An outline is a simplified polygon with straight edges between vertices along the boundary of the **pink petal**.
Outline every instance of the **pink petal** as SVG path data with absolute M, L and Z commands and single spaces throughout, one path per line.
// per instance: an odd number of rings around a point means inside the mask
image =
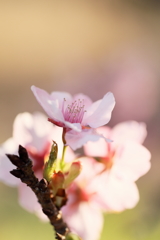
M 81 163 L 82 165 L 82 169 L 81 173 L 75 181 L 76 182 L 81 185 L 84 181 L 86 183 L 84 187 L 88 190 L 90 189 L 90 185 L 92 185 L 92 182 L 96 177 L 104 168 L 103 164 L 99 163 L 92 158 L 84 157 L 82 157 L 78 159 Z M 95 190 L 97 188 L 97 184 L 96 186 Z M 91 170 L 92 168 L 92 172 Z
M 86 124 L 87 124 L 91 127 L 96 128 L 104 125 L 108 123 L 111 117 L 111 113 L 115 105 L 115 100 L 113 94 L 109 92 L 103 98 L 103 99 L 96 102 L 92 104 L 90 108 L 87 109 L 87 113 L 85 114 L 83 123 Z
M 37 100 L 47 114 L 50 118 L 60 122 L 64 121 L 64 119 L 63 115 L 61 111 L 60 104 L 58 100 L 59 99 L 53 100 L 53 99 L 51 95 L 50 95 L 45 91 L 41 89 L 34 86 L 32 86 L 31 89 Z
M 19 204 L 26 210 L 37 215 L 38 215 L 38 217 L 42 220 L 47 220 L 47 218 L 43 212 L 42 213 L 42 209 L 39 203 L 38 202 L 36 197 L 32 190 L 27 186 L 23 183 L 21 183 L 18 190 L 19 190 Z
M 115 143 L 120 143 L 125 142 L 129 140 L 131 140 L 135 141 L 139 143 L 143 143 L 144 139 L 145 139 L 147 134 L 146 127 L 145 123 L 140 123 L 133 121 L 127 121 L 129 122 L 124 122 L 116 125 L 112 130 L 112 139 L 113 139 Z
M 100 134 L 104 136 L 106 138 L 111 138 L 112 134 L 111 136 L 112 132 L 111 128 L 107 126 L 103 126 L 103 127 L 96 128 L 98 129 L 96 131 Z
M 92 184 L 98 173 L 102 171 L 103 165 L 97 162 L 91 158 L 84 157 L 79 159 L 82 165 L 82 171 L 80 175 L 75 179 L 74 184 L 71 185 L 67 191 L 69 199 L 66 206 L 62 208 L 63 217 L 71 229 L 73 231 L 82 237 L 83 240 L 89 240 L 87 239 L 95 240 L 99 238 L 101 232 L 103 221 L 101 210 L 101 206 L 99 207 L 94 197 L 99 186 L 95 182 Z M 78 196 L 76 191 L 77 187 L 81 189 L 84 189 L 86 196 L 90 196 L 88 201 L 84 201 L 80 198 Z
M 140 177 L 148 172 L 150 168 L 150 161 L 151 155 L 149 151 L 143 146 L 139 144 L 134 142 L 129 141 L 123 146 L 118 148 L 116 154 L 114 161 L 115 161 L 114 164 L 113 169 L 116 175 L 121 178 L 130 180 L 135 181 Z
M 58 101 L 59 105 L 59 108 L 62 109 L 62 105 L 64 101 L 64 99 L 68 102 L 66 103 L 70 102 L 69 103 L 71 102 L 73 98 L 72 97 L 69 93 L 65 92 L 61 92 L 55 91 L 51 93 L 51 97 L 53 101 L 54 100 Z
M 51 142 L 52 136 L 54 131 L 53 130 L 53 126 L 47 122 L 47 118 L 46 116 L 42 114 L 37 112 L 37 113 L 32 114 L 25 112 L 27 113 L 22 113 L 17 115 L 14 122 L 13 129 L 13 136 L 16 142 L 26 147 L 34 147 L 37 151 L 42 152 L 48 142 Z
M 83 240 L 96 240 L 100 237 L 103 225 L 103 216 L 101 212 L 90 203 L 86 202 L 81 202 L 80 204 L 75 207 L 71 208 L 71 207 L 66 205 L 66 206 L 62 208 L 63 217 L 69 226 L 71 230 L 72 231 L 79 235 Z
M 102 100 L 100 100 L 102 99 L 98 100 L 95 102 L 91 104 L 93 105 L 88 106 L 87 110 L 86 108 L 86 113 L 85 113 L 83 121 L 84 125 L 87 124 L 88 119 L 93 113 L 94 115 L 95 110 L 96 111 L 100 104 Z
M 41 208 L 39 203 L 38 202 L 36 197 L 32 190 L 27 186 L 25 185 L 27 184 L 21 183 L 19 189 L 19 202 L 22 207 L 28 211 L 33 213 L 40 209 Z
M 99 201 L 104 204 L 104 208 L 109 211 L 116 211 L 118 212 L 135 207 L 135 206 L 139 200 L 139 195 L 137 187 L 135 183 L 134 182 L 126 181 L 116 178 L 110 174 L 111 175 L 109 175 L 105 173 L 101 180 L 101 183 L 98 188 L 97 191 L 99 195 Z M 102 183 L 103 180 L 103 185 Z
M 62 98 L 66 97 L 67 99 L 70 98 L 70 95 L 66 93 L 54 92 L 50 95 L 45 91 L 41 89 L 34 86 L 32 86 L 31 89 L 33 92 L 37 100 L 42 107 L 53 121 L 62 123 L 67 127 L 72 129 L 78 132 L 80 131 L 79 126 L 77 125 L 64 120 L 64 117 L 62 113 Z
M 85 110 L 92 105 L 92 101 L 89 97 L 85 95 L 80 93 L 81 94 L 77 94 L 73 96 L 75 97 L 72 99 L 76 100 L 81 99 L 79 100 L 84 101 L 84 110 Z
M 97 141 L 103 136 L 98 135 L 96 132 L 91 129 L 86 129 L 88 130 L 83 130 L 83 131 L 79 133 L 74 131 L 75 130 L 68 131 L 65 136 L 66 144 L 70 146 L 73 150 L 75 150 L 81 147 L 86 143 L 89 141 Z
M 100 157 L 106 157 L 108 153 L 108 149 L 107 144 L 108 144 L 105 139 L 101 138 L 98 141 L 94 142 L 88 142 L 84 145 L 84 149 L 85 153 L 89 156 Z M 102 135 L 107 138 L 110 138 L 111 132 L 110 128 L 106 127 L 101 127 L 97 129 L 96 132 Z M 112 146 L 112 143 L 111 144 Z
M 66 125 L 65 126 L 77 132 L 81 132 L 81 130 L 82 128 L 80 123 L 71 123 L 67 121 L 62 122 Z
M 6 141 L 2 146 L 1 144 L 0 151 L 0 180 L 4 182 L 6 184 L 10 186 L 16 186 L 20 184 L 20 180 L 17 178 L 11 175 L 10 171 L 14 169 L 15 169 L 15 167 L 10 161 L 5 154 L 17 154 L 18 145 L 16 144 L 12 138 L 11 138 Z
M 23 145 L 23 146 L 27 143 L 25 142 L 30 142 L 32 139 L 32 137 L 29 131 L 31 131 L 32 128 L 33 130 L 33 119 L 31 114 L 26 112 L 24 113 L 18 114 L 15 119 L 13 125 L 13 137 L 17 143 Z

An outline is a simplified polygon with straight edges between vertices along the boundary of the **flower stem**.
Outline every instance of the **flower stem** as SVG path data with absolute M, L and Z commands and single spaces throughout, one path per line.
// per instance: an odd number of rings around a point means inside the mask
M 64 159 L 67 146 L 64 145 L 63 148 L 62 156 L 60 164 L 62 170 L 64 168 L 65 164 L 65 160 Z

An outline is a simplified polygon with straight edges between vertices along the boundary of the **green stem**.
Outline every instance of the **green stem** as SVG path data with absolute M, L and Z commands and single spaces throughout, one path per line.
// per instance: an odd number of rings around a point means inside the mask
M 64 159 L 67 146 L 64 145 L 63 148 L 62 156 L 60 164 L 61 168 L 62 169 L 63 169 L 65 164 L 65 160 Z

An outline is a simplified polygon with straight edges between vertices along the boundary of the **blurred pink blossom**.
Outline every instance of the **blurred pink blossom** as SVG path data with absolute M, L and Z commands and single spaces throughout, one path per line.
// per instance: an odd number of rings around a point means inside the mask
M 97 161 L 93 158 L 86 157 L 75 159 L 82 163 L 83 168 L 81 174 L 70 185 L 70 179 L 77 173 L 77 161 L 73 166 L 72 172 L 70 173 L 69 180 L 66 184 L 67 190 L 68 202 L 62 209 L 62 213 L 65 220 L 73 232 L 79 235 L 84 240 L 95 240 L 99 238 L 103 225 L 103 219 L 102 210 L 113 211 L 122 211 L 125 209 L 134 207 L 139 200 L 139 196 L 135 181 L 149 170 L 150 166 L 150 153 L 142 144 L 147 134 L 145 124 L 131 121 L 119 124 L 112 129 L 106 127 L 98 128 L 98 133 L 103 134 L 105 138 L 110 138 L 115 142 L 109 143 L 103 138 L 96 142 L 88 142 L 85 147 L 85 151 L 88 155 L 96 157 Z M 13 129 L 13 137 L 7 140 L 0 148 L 0 161 L 1 165 L 0 172 L 0 179 L 4 182 L 9 185 L 17 186 L 19 191 L 19 201 L 22 207 L 31 212 L 37 214 L 42 220 L 47 220 L 46 216 L 44 215 L 38 202 L 33 192 L 25 185 L 15 178 L 9 173 L 14 167 L 8 160 L 4 153 L 16 154 L 19 144 L 23 145 L 28 150 L 30 158 L 33 160 L 33 168 L 37 177 L 42 178 L 44 159 L 49 153 L 52 141 L 52 139 L 58 143 L 58 158 L 61 158 L 63 149 L 62 135 L 63 129 L 46 123 L 46 117 L 40 113 L 36 113 L 32 115 L 28 113 L 22 113 L 17 116 L 14 122 Z M 71 162 L 77 157 L 68 146 L 65 157 L 65 162 Z
M 112 129 L 105 127 L 99 128 L 98 131 L 99 133 L 103 133 L 105 137 L 112 139 L 113 141 L 112 143 L 108 143 L 102 139 L 95 143 L 90 142 L 85 145 L 85 152 L 87 155 L 96 157 L 98 161 L 104 165 L 104 168 L 99 178 L 100 183 L 97 190 L 98 196 L 102 197 L 99 199 L 100 203 L 104 205 L 104 209 L 108 209 L 110 211 L 122 211 L 129 208 L 133 208 L 137 203 L 139 199 L 139 195 L 137 187 L 135 181 L 140 177 L 149 171 L 150 167 L 150 160 L 151 156 L 150 153 L 142 144 L 146 135 L 146 129 L 145 124 L 131 121 L 118 124 Z
M 67 205 L 62 208 L 62 213 L 65 220 L 73 232 L 77 233 L 83 240 L 95 240 L 99 239 L 103 225 L 102 205 L 97 202 L 98 197 L 97 194 L 97 190 L 99 187 L 99 181 L 97 181 L 98 175 L 103 169 L 103 164 L 98 163 L 91 158 L 84 157 L 78 159 L 82 162 L 83 169 L 81 173 L 70 186 L 67 191 L 68 199 Z
M 36 176 L 40 179 L 42 178 L 42 171 L 44 162 L 44 158 L 49 154 L 53 138 L 57 143 L 59 148 L 58 155 L 59 159 L 62 154 L 63 143 L 62 145 L 62 129 L 56 126 L 53 126 L 49 124 L 46 124 L 47 120 L 46 116 L 40 113 L 36 113 L 32 114 L 26 112 L 17 115 L 14 122 L 13 127 L 13 137 L 9 139 L 1 145 L 0 150 L 0 179 L 5 183 L 10 186 L 17 186 L 19 193 L 19 201 L 21 206 L 27 210 L 34 213 L 39 214 L 42 218 L 46 218 L 42 211 L 40 206 L 34 194 L 29 187 L 22 183 L 21 183 L 19 179 L 11 175 L 9 172 L 15 168 L 5 155 L 7 153 L 13 154 L 17 154 L 18 146 L 20 144 L 26 148 L 29 154 L 29 155 L 33 162 L 33 168 Z M 73 160 L 74 155 L 72 153 L 68 153 L 69 151 L 69 147 L 66 154 L 66 159 L 68 155 L 68 157 Z
M 34 170 L 37 177 L 42 179 L 42 173 L 44 158 L 49 153 L 48 146 L 50 149 L 52 137 L 58 144 L 59 153 L 58 158 L 62 158 L 62 153 L 63 143 L 61 138 L 62 136 L 62 128 L 48 124 L 46 124 L 46 118 L 43 114 L 37 113 L 32 115 L 28 113 L 22 113 L 17 116 L 14 122 L 13 131 L 13 137 L 6 141 L 0 148 L 0 160 L 1 164 L 0 173 L 0 179 L 8 185 L 15 185 L 18 187 L 19 195 L 19 204 L 28 211 L 35 214 L 43 220 L 47 220 L 46 216 L 43 213 L 41 207 L 37 201 L 35 195 L 31 190 L 31 189 L 12 176 L 9 171 L 15 168 L 10 162 L 5 155 L 5 153 L 17 154 L 18 145 L 21 144 L 26 147 L 33 162 Z M 82 162 L 83 166 L 82 172 L 78 178 L 68 188 L 69 180 L 66 184 L 68 197 L 69 199 L 66 206 L 62 208 L 63 216 L 69 226 L 73 231 L 81 236 L 85 240 L 95 240 L 99 238 L 103 225 L 103 216 L 101 211 L 102 207 L 97 201 L 96 196 L 96 190 L 98 187 L 96 181 L 92 181 L 103 168 L 103 164 L 98 164 L 91 158 L 80 158 L 71 164 L 71 170 L 72 170 L 70 178 L 76 173 L 78 161 Z M 70 148 L 67 147 L 65 158 L 65 162 L 72 162 L 76 157 Z M 94 231 L 92 230 L 94 225 Z
M 99 140 L 102 136 L 97 134 L 94 129 L 98 127 L 102 126 L 108 123 L 111 117 L 111 113 L 113 109 L 115 104 L 115 100 L 113 94 L 110 92 L 104 95 L 103 99 L 97 101 L 93 103 L 90 98 L 82 94 L 78 94 L 73 97 L 68 93 L 64 92 L 52 92 L 50 95 L 45 91 L 39 88 L 32 86 L 31 88 L 37 100 L 49 116 L 49 120 L 56 125 L 64 128 L 64 132 L 65 136 L 64 137 L 67 144 L 74 150 L 84 145 L 87 141 L 92 140 L 90 141 L 95 141 Z

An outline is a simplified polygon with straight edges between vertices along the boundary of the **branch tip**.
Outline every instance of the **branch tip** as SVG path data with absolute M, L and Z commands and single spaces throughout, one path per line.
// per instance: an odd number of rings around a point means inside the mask
M 15 155 L 7 154 L 6 155 L 9 159 L 17 168 L 9 172 L 13 175 L 18 178 L 28 186 L 30 187 L 35 194 L 37 198 L 39 203 L 41 204 L 42 210 L 47 216 L 49 219 L 52 226 L 54 227 L 55 231 L 55 238 L 61 240 L 65 240 L 67 235 L 70 230 L 69 230 L 67 225 L 63 220 L 60 212 L 58 207 L 54 204 L 50 191 L 49 184 L 46 179 L 42 179 L 39 181 L 37 177 L 35 175 L 33 170 L 32 169 L 32 162 L 28 156 L 27 150 L 23 147 L 24 146 L 19 145 L 19 156 Z M 60 195 L 64 195 L 63 191 L 60 191 Z
M 19 147 L 18 152 L 20 157 L 22 161 L 26 163 L 26 161 L 27 163 L 29 159 L 27 151 L 23 146 L 19 145 Z
M 18 178 L 22 178 L 23 176 L 23 171 L 22 171 L 18 169 L 15 169 L 9 172 L 14 176 Z
M 12 164 L 18 167 L 21 165 L 20 160 L 20 158 L 16 155 L 12 154 L 14 155 L 8 154 L 5 155 L 8 157 Z

